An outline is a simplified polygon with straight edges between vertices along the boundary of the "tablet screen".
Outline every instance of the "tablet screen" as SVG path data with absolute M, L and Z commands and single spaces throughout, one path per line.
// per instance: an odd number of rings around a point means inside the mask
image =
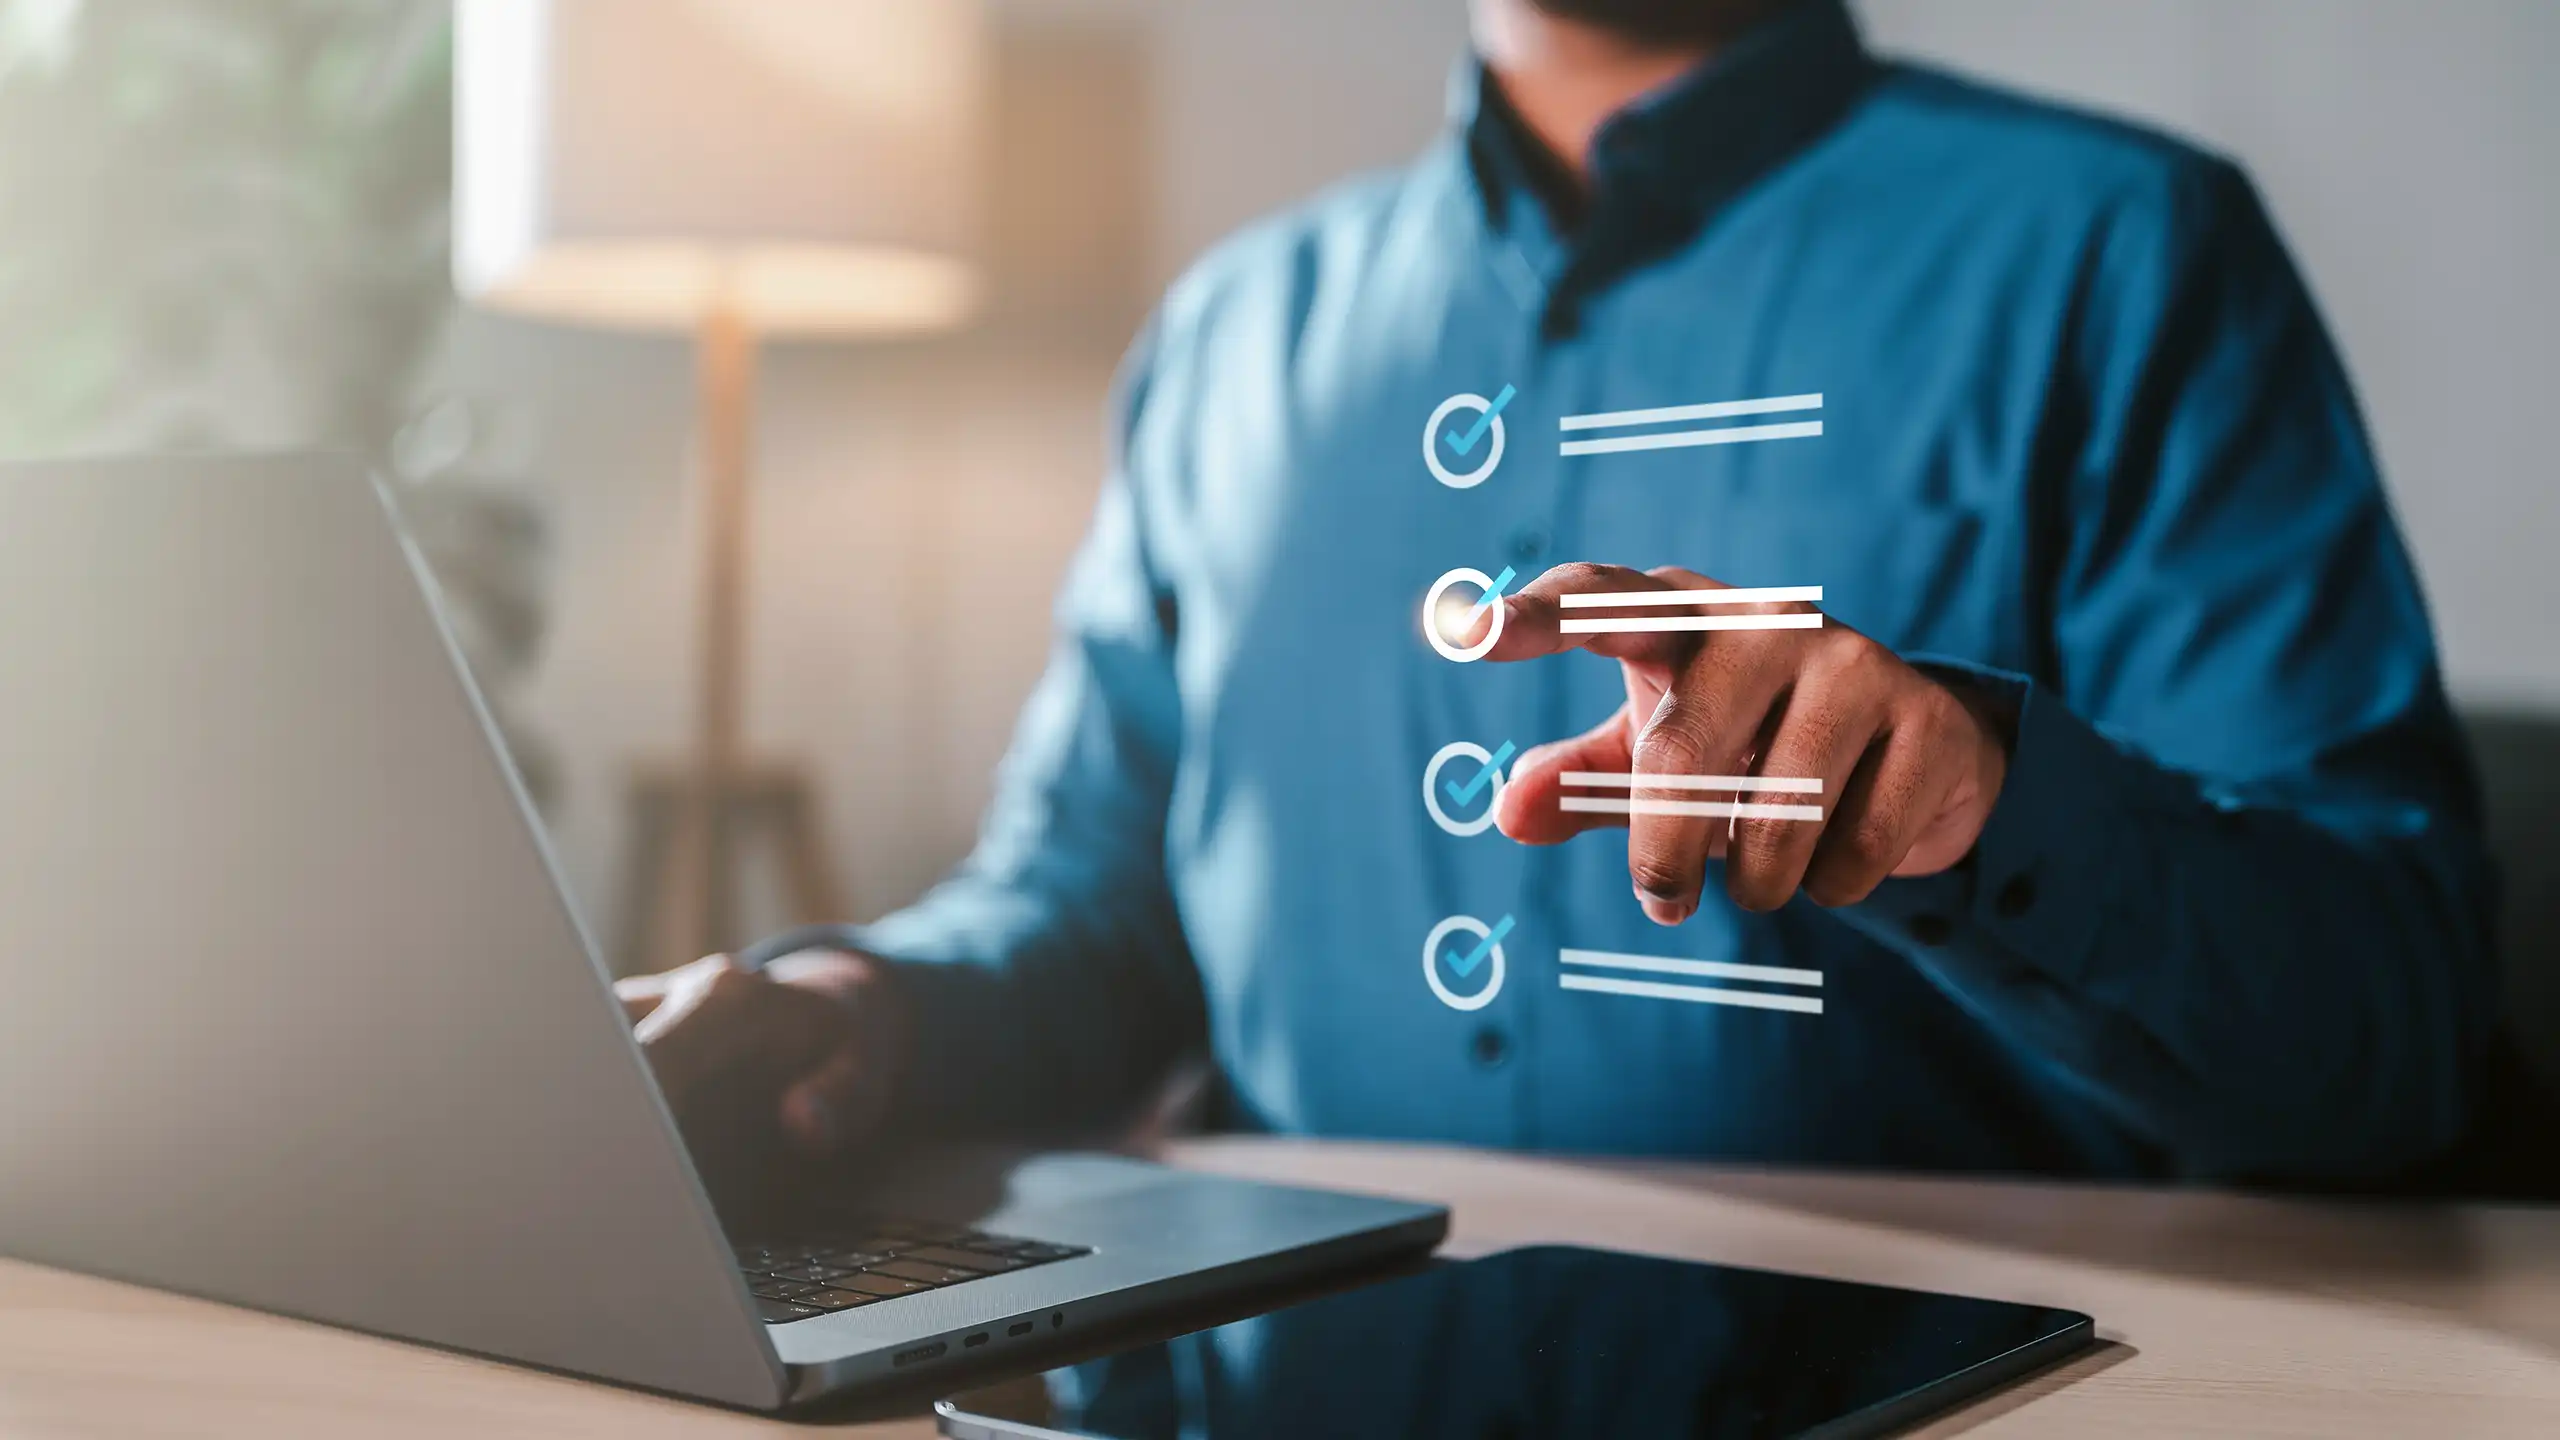
M 977 1439 L 1061 1432 L 1110 1440 L 1273 1440 L 1319 1434 L 1351 1440 L 1422 1437 L 1517 1440 L 1596 1436 L 1757 1437 L 1872 1434 L 1980 1392 L 2089 1343 L 2089 1317 L 2060 1310 L 1588 1250 L 1543 1247 L 1447 1266 L 1046 1374 L 1038 1383 L 965 1396 L 945 1408 L 945 1433 Z

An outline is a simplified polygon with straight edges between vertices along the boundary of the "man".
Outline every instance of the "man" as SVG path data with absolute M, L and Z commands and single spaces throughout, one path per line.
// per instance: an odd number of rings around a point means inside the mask
M 644 1043 L 691 1131 L 774 1131 L 811 1155 L 861 1144 L 893 1113 L 948 1131 L 1095 1127 L 1127 1114 L 1206 1041 L 1230 1124 L 1521 1147 L 2116 1176 L 2359 1178 L 2391 1174 L 2447 1146 L 2463 1125 L 2489 1015 L 2484 873 L 2467 762 L 2442 698 L 2425 613 L 2330 342 L 2249 187 L 2232 167 L 2161 138 L 1869 57 L 1836 0 L 1481 0 L 1449 135 L 1405 172 L 1349 185 L 1225 243 L 1172 290 L 1126 368 L 1116 473 L 1059 605 L 1059 637 L 974 858 L 930 898 L 873 926 L 800 937 L 763 971 L 721 957 L 624 986 Z M 1589 452 L 1559 442 L 1659 409 L 1752 398 L 1790 409 L 1763 438 Z M 1591 617 L 1793 616 L 1788 628 L 1587 632 Z M 1717 586 L 1820 587 L 1821 618 L 1799 601 L 1700 604 Z

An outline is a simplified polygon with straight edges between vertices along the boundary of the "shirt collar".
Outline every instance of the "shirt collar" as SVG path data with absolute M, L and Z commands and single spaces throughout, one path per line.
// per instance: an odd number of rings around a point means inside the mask
M 1633 207 L 1692 229 L 1756 178 L 1792 154 L 1843 114 L 1877 70 L 1842 0 L 1799 0 L 1684 77 L 1633 102 L 1603 125 L 1593 140 L 1589 213 Z M 1449 114 L 1473 163 L 1488 217 L 1498 228 L 1507 224 L 1512 205 L 1554 192 L 1552 179 L 1539 173 L 1555 164 L 1526 134 L 1477 58 L 1459 64 L 1449 85 Z

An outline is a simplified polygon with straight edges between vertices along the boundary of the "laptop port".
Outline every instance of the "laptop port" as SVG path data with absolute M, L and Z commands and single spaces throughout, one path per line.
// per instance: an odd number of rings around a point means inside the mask
M 1027 1321 L 1017 1322 L 1009 1326 L 1007 1333 L 1009 1337 L 1016 1338 L 1030 1334 L 1035 1329 L 1035 1322 Z
M 947 1342 L 937 1342 L 913 1348 L 896 1354 L 893 1358 L 893 1367 L 902 1367 L 921 1361 L 939 1358 L 948 1352 Z
M 964 1348 L 974 1348 L 987 1344 L 990 1338 L 988 1332 L 979 1332 L 967 1336 L 964 1342 Z

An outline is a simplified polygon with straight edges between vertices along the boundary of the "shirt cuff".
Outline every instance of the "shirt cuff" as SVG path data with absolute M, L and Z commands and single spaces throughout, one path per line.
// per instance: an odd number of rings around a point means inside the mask
M 1909 662 L 1922 669 L 1982 688 L 2004 703 L 2017 722 L 2002 790 L 1970 856 L 1939 875 L 1887 880 L 1848 913 L 1861 928 L 1922 960 L 1962 954 L 2005 974 L 2031 969 L 2069 987 L 2083 985 L 2102 926 L 2109 922 L 2111 884 L 2148 766 L 2117 747 L 2025 676 L 1962 661 L 1923 657 Z

